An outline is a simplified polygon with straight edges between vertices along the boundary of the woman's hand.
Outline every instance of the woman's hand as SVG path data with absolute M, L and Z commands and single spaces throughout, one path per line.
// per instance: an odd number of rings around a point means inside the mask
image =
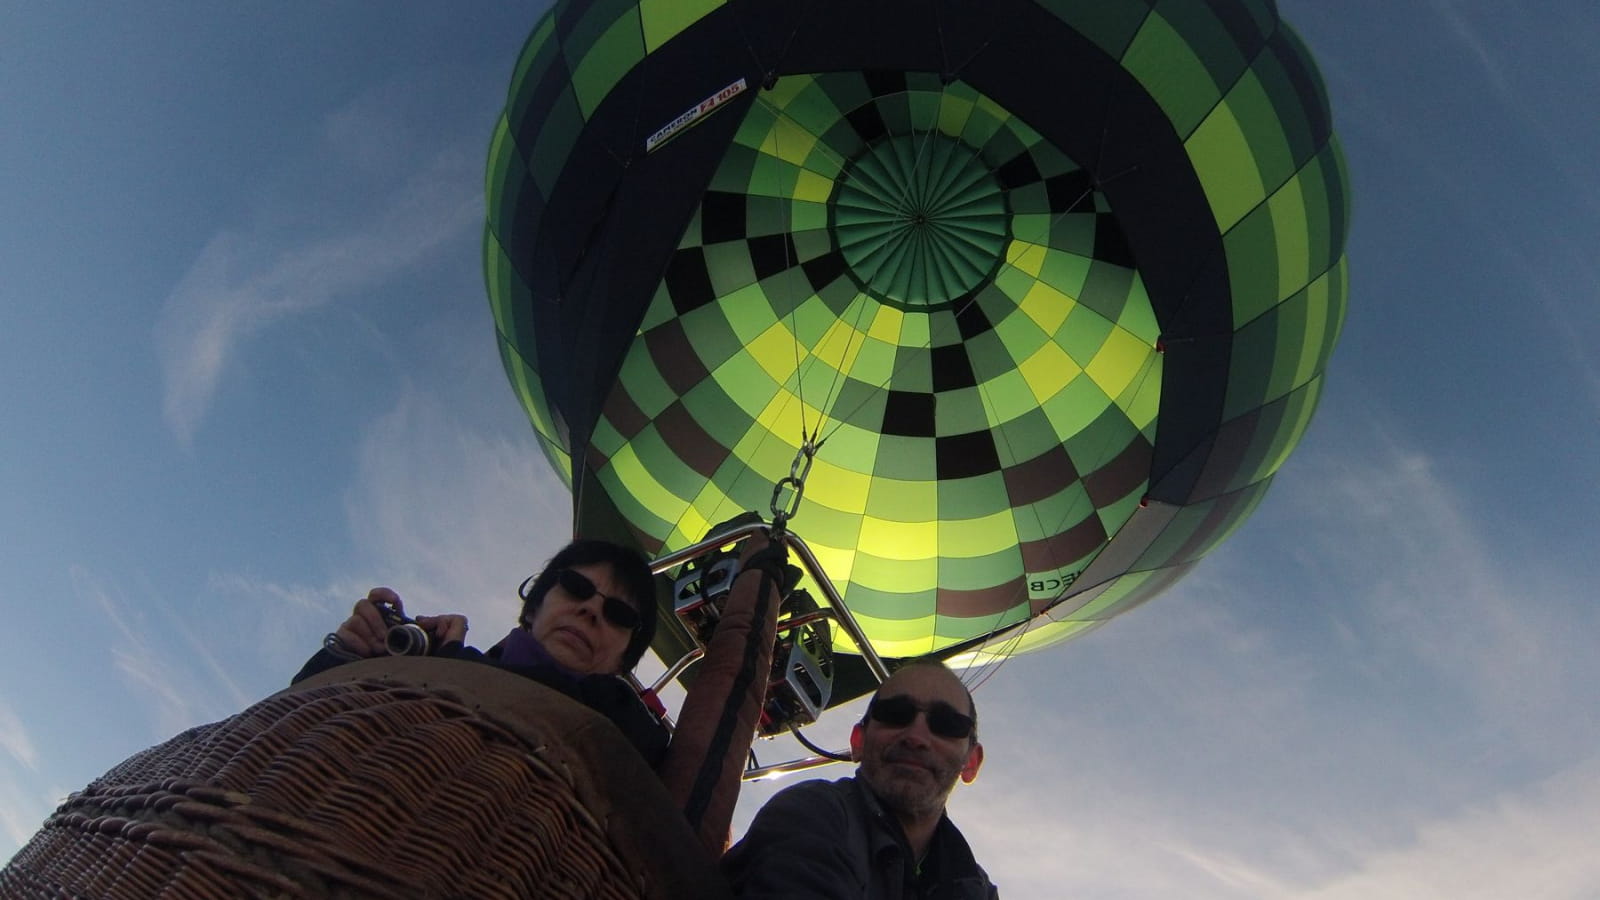
M 339 645 L 351 655 L 361 658 L 371 658 L 386 654 L 389 625 L 378 608 L 378 604 L 388 604 L 397 612 L 404 614 L 403 602 L 396 592 L 386 587 L 376 587 L 354 605 L 351 616 L 344 621 L 335 632 Z M 462 614 L 446 614 L 435 616 L 416 616 L 414 622 L 433 637 L 432 645 L 436 648 L 452 642 L 464 643 L 468 628 L 468 619 Z
M 385 654 L 388 626 L 377 606 L 379 602 L 390 604 L 398 611 L 403 612 L 403 604 L 398 594 L 388 587 L 378 587 L 371 590 L 366 597 L 356 602 L 350 616 L 336 629 L 335 634 L 343 649 L 358 657 L 369 658 Z
M 433 636 L 433 644 L 435 648 L 451 643 L 463 643 L 468 629 L 468 619 L 462 614 L 445 614 L 436 616 L 417 616 L 414 622 Z

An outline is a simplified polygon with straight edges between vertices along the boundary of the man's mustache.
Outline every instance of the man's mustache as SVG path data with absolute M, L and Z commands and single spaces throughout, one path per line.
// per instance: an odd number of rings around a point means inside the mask
M 940 772 L 941 768 L 936 758 L 930 753 L 897 745 L 886 749 L 883 758 L 886 763 L 895 764 L 912 764 L 936 773 Z

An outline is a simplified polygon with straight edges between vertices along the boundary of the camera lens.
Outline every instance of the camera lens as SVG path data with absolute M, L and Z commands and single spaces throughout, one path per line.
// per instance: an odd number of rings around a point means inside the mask
M 431 641 L 428 633 L 412 621 L 390 627 L 386 635 L 386 647 L 388 654 L 397 656 L 427 655 Z

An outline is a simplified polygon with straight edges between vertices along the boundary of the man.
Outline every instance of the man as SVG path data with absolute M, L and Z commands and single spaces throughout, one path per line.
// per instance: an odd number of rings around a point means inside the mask
M 903 667 L 881 685 L 850 737 L 851 753 L 859 765 L 855 778 L 803 782 L 774 796 L 756 816 L 743 840 L 724 856 L 723 869 L 740 898 L 864 898 L 868 900 L 911 900 L 915 898 L 998 898 L 998 892 L 974 858 L 964 838 L 943 811 L 957 777 L 969 784 L 977 775 L 985 754 L 977 740 L 975 703 L 959 678 L 941 663 L 917 661 Z

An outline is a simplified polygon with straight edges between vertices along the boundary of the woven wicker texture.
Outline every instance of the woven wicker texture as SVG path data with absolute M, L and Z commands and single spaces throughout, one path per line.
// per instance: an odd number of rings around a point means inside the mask
M 126 760 L 64 803 L 0 874 L 0 898 L 346 897 L 603 898 L 718 896 L 725 894 L 711 858 L 700 847 L 654 776 L 609 723 L 554 691 L 487 666 L 436 660 L 375 660 L 334 669 L 218 723 L 192 729 Z

